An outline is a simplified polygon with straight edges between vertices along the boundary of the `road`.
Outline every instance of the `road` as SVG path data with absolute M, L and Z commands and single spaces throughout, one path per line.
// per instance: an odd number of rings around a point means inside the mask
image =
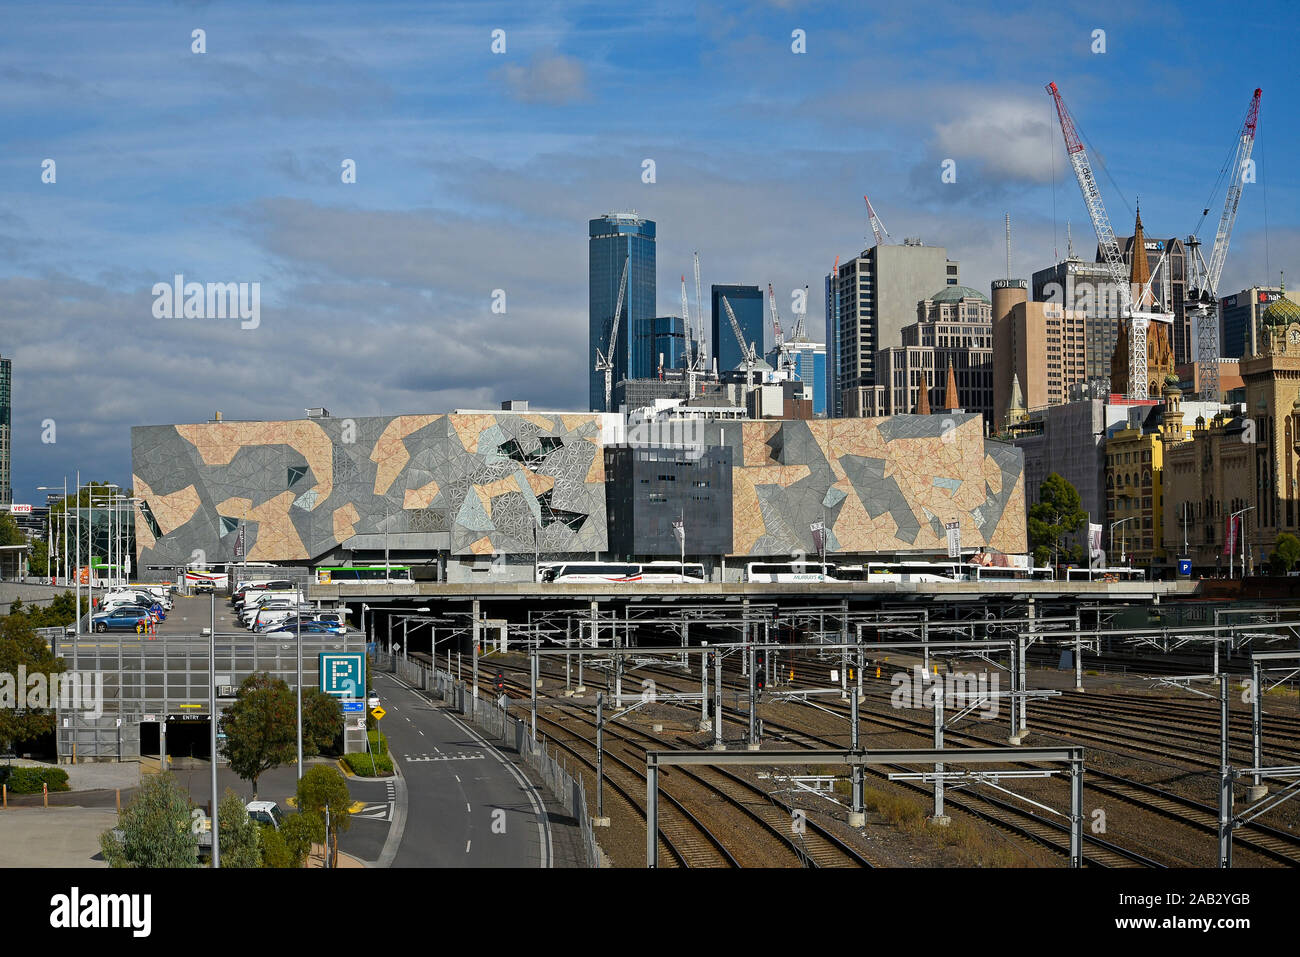
M 404 830 L 393 867 L 550 867 L 553 856 L 549 821 L 543 803 L 517 769 L 456 715 L 391 675 L 376 672 L 373 683 L 386 713 L 381 724 L 392 754 L 406 780 L 409 802 Z

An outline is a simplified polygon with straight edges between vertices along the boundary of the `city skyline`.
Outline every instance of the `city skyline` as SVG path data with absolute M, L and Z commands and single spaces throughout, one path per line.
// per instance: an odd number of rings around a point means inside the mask
M 530 398 L 536 406 L 581 409 L 585 256 L 580 224 L 609 210 L 634 209 L 659 225 L 656 293 L 671 315 L 697 248 L 706 292 L 713 283 L 773 283 L 784 321 L 793 289 L 819 290 L 835 256 L 851 257 L 871 244 L 861 194 L 867 191 L 896 243 L 915 235 L 961 262 L 963 282 L 982 291 L 1006 272 L 1002 214 L 1012 215 L 1012 275 L 1025 279 L 1064 256 L 1066 221 L 1085 260 L 1096 248 L 1042 84 L 1057 81 L 1095 156 L 1108 164 L 1100 182 L 1114 226 L 1124 233 L 1139 195 L 1151 236 L 1181 236 L 1194 229 L 1254 86 L 1263 87 L 1257 185 L 1247 187 L 1219 293 L 1275 283 L 1300 250 L 1296 190 L 1284 172 L 1296 136 L 1284 117 L 1296 83 L 1282 68 L 1285 37 L 1265 25 L 1287 11 L 1269 3 L 1229 20 L 1178 8 L 1062 7 L 1045 16 L 1026 6 L 992 15 L 992 7 L 867 13 L 846 28 L 832 7 L 741 6 L 626 15 L 590 8 L 436 10 L 378 5 L 371 31 L 343 4 L 261 10 L 249 26 L 248 5 L 97 8 L 6 4 L 0 43 L 10 69 L 0 176 L 0 239 L 8 266 L 0 276 L 0 353 L 13 360 L 13 500 L 38 502 L 34 488 L 74 471 L 127 485 L 130 427 L 171 421 L 290 416 L 315 405 L 354 415 L 497 407 L 501 398 Z M 261 322 L 158 318 L 153 287 L 178 275 L 200 283 L 260 283 Z M 1156 132 L 1133 88 L 1169 90 Z M 979 48 L 1008 42 L 1024 52 L 994 64 Z M 1251 58 L 1201 56 L 1207 34 L 1225 51 L 1251 49 Z M 824 329 L 822 296 L 811 294 L 807 325 Z M 206 53 L 192 53 L 192 29 L 204 29 Z M 55 160 L 58 178 L 42 183 L 43 160 Z M 954 159 L 956 182 L 941 181 L 943 160 Z M 490 52 L 496 29 L 505 30 L 506 52 Z M 1097 29 L 1105 30 L 1106 53 L 1092 53 Z M 806 52 L 794 53 L 792 32 L 804 31 Z M 727 116 L 726 142 L 707 135 Z

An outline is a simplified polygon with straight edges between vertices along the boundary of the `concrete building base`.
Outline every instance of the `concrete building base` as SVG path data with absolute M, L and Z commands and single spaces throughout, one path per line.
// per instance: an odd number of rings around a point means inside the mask
M 951 824 L 951 818 L 947 815 L 930 816 L 927 821 L 934 826 L 946 827 Z
M 610 827 L 610 817 L 592 817 L 592 823 L 593 827 Z
M 701 732 L 707 732 L 712 731 L 713 727 L 712 719 L 701 719 L 697 724 L 697 730 Z
M 751 742 L 746 744 L 746 749 L 749 751 L 757 751 L 761 750 L 761 744 L 759 743 Z
M 1268 793 L 1268 788 L 1265 784 L 1258 786 L 1252 786 L 1248 788 L 1246 798 L 1248 802 L 1255 802 L 1264 798 Z
M 726 747 L 725 743 L 716 743 L 711 746 L 711 750 L 718 751 L 725 751 Z
M 663 731 L 663 725 L 658 723 L 652 725 L 652 732 L 659 733 Z
M 848 816 L 848 826 L 852 828 L 860 828 L 865 827 L 865 813 L 861 812 L 850 812 Z
M 1021 745 L 1027 735 L 1027 732 L 1021 732 L 1017 733 L 1013 733 L 1008 739 L 1008 742 L 1013 745 Z

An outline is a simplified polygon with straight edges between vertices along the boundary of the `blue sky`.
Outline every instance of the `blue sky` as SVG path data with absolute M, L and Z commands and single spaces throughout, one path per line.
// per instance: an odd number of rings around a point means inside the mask
M 1200 235 L 1211 243 L 1223 194 L 1210 194 L 1256 85 L 1264 89 L 1257 147 L 1258 181 L 1246 189 L 1220 291 L 1300 273 L 1300 207 L 1292 157 L 1296 151 L 1293 11 L 1286 5 L 1071 3 L 728 3 L 631 5 L 544 3 L 9 3 L 0 3 L 0 353 L 14 360 L 14 501 L 40 501 L 33 487 L 72 473 L 129 484 L 131 425 L 227 418 L 294 418 L 311 405 L 352 416 L 493 406 L 513 396 L 550 408 L 585 408 L 587 350 L 586 220 L 608 210 L 633 208 L 658 222 L 659 312 L 679 312 L 679 277 L 699 249 L 705 282 L 775 284 L 784 315 L 792 289 L 811 286 L 809 325 L 822 329 L 820 284 L 833 259 L 858 253 L 868 230 L 860 196 L 867 191 L 895 241 L 915 235 L 961 261 L 963 283 L 982 289 L 1005 272 L 1003 214 L 1013 217 L 1012 271 L 1022 277 L 1063 255 L 1067 219 L 1080 250 L 1095 245 L 1044 86 L 1054 79 L 1105 170 L 1099 178 L 1116 232 L 1128 233 L 1138 196 L 1148 231 L 1163 237 L 1191 233 L 1207 200 L 1215 207 Z M 154 318 L 152 286 L 179 273 L 196 282 L 261 282 L 262 323 Z M 506 290 L 507 313 L 491 312 L 492 290 Z M 41 162 L 56 160 L 57 182 L 41 183 Z M 357 183 L 340 182 L 343 160 L 356 161 Z M 192 30 L 206 30 L 206 54 L 192 53 Z M 940 182 L 943 160 L 956 162 L 957 182 Z M 492 53 L 492 30 L 505 30 L 506 53 Z M 805 31 L 807 53 L 791 51 L 793 30 Z M 641 180 L 645 158 L 656 161 L 656 183 Z M 41 442 L 43 422 L 53 419 L 58 441 Z M 1094 30 L 1105 30 L 1105 53 L 1092 53 Z

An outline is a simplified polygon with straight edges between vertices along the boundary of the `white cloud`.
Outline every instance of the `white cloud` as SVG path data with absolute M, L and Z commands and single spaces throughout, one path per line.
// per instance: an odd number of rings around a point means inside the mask
M 541 54 L 534 57 L 527 66 L 507 65 L 502 72 L 513 96 L 522 102 L 558 105 L 587 98 L 585 69 L 579 60 L 560 54 Z
M 1065 161 L 1059 134 L 1049 122 L 1049 114 L 1044 104 L 1018 99 L 987 100 L 979 99 L 965 103 L 960 115 L 948 122 L 936 124 L 934 132 L 934 149 L 942 156 L 956 160 L 959 167 L 972 161 L 980 165 L 988 173 L 1029 183 L 1046 183 L 1051 182 L 1054 162 L 1058 175 Z

